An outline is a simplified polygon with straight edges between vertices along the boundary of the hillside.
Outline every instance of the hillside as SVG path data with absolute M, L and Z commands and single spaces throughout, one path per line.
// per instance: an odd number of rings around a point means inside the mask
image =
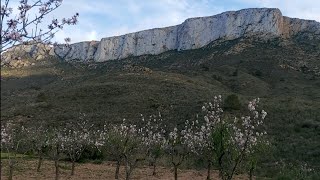
M 120 61 L 109 61 L 101 63 L 67 63 L 52 59 L 38 61 L 35 65 L 18 69 L 2 67 L 1 72 L 1 121 L 11 120 L 29 123 L 44 121 L 54 125 L 68 121 L 77 121 L 80 113 L 85 113 L 88 120 L 98 125 L 103 122 L 118 122 L 124 118 L 133 121 L 139 121 L 141 113 L 147 115 L 161 113 L 169 126 L 178 125 L 187 119 L 194 119 L 197 113 L 200 113 L 202 104 L 211 100 L 214 95 L 221 94 L 225 97 L 231 94 L 239 95 L 244 109 L 247 101 L 254 97 L 260 97 L 264 109 L 269 113 L 265 123 L 273 148 L 272 156 L 265 159 L 261 167 L 265 169 L 259 173 L 268 176 L 280 168 L 275 164 L 282 161 L 301 164 L 306 163 L 314 169 L 320 169 L 320 75 L 319 71 L 320 61 L 320 41 L 306 38 L 309 34 L 300 34 L 290 39 L 259 40 L 251 38 L 240 38 L 229 41 L 216 41 L 200 49 L 181 51 L 170 51 L 157 55 L 147 55 L 135 57 L 130 57 Z M 229 113 L 240 113 L 236 110 Z

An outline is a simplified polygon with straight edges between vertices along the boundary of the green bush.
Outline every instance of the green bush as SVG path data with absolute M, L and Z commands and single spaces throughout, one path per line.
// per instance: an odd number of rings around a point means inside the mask
M 241 104 L 238 96 L 234 94 L 228 96 L 227 97 L 224 102 L 224 108 L 227 110 L 240 110 Z

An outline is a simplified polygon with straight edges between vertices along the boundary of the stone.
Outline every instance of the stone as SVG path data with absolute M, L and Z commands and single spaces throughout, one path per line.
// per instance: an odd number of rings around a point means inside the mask
M 22 45 L 16 46 L 7 50 L 7 51 L 1 54 L 1 64 L 10 64 L 10 61 L 17 60 L 17 59 L 32 60 L 41 60 L 50 56 L 50 53 L 49 53 L 52 48 L 52 46 L 51 46 L 38 43 L 37 44 L 27 45 Z
M 320 36 L 320 23 L 315 21 L 287 18 L 289 17 L 282 16 L 280 9 L 268 8 L 254 8 L 250 9 L 245 9 L 238 11 L 231 11 L 212 16 L 195 18 L 188 19 L 180 25 L 163 28 L 152 29 L 128 34 L 121 36 L 111 37 L 102 39 L 95 54 L 94 61 L 99 62 L 126 58 L 130 56 L 137 56 L 149 54 L 155 55 L 170 50 L 178 50 L 176 51 L 195 49 L 203 47 L 216 40 L 231 40 L 242 37 L 257 37 L 263 39 L 270 39 L 278 37 L 283 38 L 289 38 L 301 32 L 307 31 L 313 33 L 318 39 Z
M 53 51 L 56 56 L 67 61 L 72 60 L 86 61 L 90 61 L 94 59 L 94 55 L 96 51 L 97 47 L 99 43 L 98 41 L 85 41 L 87 42 L 82 42 L 76 43 L 69 45 L 64 45 L 64 44 L 56 46 Z
M 56 56 L 65 61 L 96 62 L 102 62 L 110 60 L 117 60 L 126 58 L 132 56 L 149 55 L 156 55 L 171 50 L 175 50 L 180 51 L 201 48 L 213 42 L 229 40 L 245 37 L 252 37 L 266 40 L 274 38 L 279 38 L 286 39 L 305 32 L 307 38 L 312 39 L 320 40 L 320 23 L 316 21 L 291 18 L 282 15 L 281 10 L 274 8 L 252 8 L 235 11 L 229 11 L 213 16 L 193 18 L 188 19 L 179 25 L 162 28 L 158 28 L 136 32 L 114 37 L 102 38 L 101 41 L 89 41 L 76 43 L 68 45 L 58 45 L 54 47 L 48 46 L 24 46 L 18 47 L 25 52 L 24 54 L 37 59 L 45 58 L 47 54 Z M 12 49 L 1 55 L 1 64 L 14 59 L 19 53 L 13 53 Z M 20 50 L 13 50 L 15 51 L 20 52 Z

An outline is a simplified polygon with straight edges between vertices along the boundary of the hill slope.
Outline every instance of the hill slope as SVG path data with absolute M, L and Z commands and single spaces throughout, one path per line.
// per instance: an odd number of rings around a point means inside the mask
M 320 50 L 319 41 L 305 38 L 307 34 L 301 34 L 289 40 L 276 39 L 267 41 L 248 39 L 236 39 L 231 41 L 215 42 L 201 49 L 182 51 L 170 51 L 157 55 L 148 55 L 136 57 L 130 57 L 121 61 L 110 61 L 102 63 L 72 63 L 60 62 L 54 59 L 48 59 L 26 68 L 19 69 L 1 68 L 1 121 L 13 120 L 28 123 L 39 121 L 47 121 L 53 125 L 67 121 L 77 121 L 80 113 L 86 113 L 88 119 L 98 125 L 102 122 L 119 122 L 123 117 L 133 121 L 139 121 L 140 113 L 148 115 L 161 112 L 169 125 L 181 124 L 184 120 L 194 118 L 201 110 L 202 104 L 211 100 L 214 95 L 221 94 L 225 96 L 236 93 L 242 101 L 243 108 L 246 102 L 254 97 L 260 97 L 262 101 L 262 106 L 269 113 L 265 124 L 274 148 L 273 157 L 268 157 L 264 165 L 271 171 L 277 161 L 304 162 L 316 169 L 320 169 L 320 79 L 319 75 L 320 57 Z M 239 113 L 238 110 L 231 113 Z

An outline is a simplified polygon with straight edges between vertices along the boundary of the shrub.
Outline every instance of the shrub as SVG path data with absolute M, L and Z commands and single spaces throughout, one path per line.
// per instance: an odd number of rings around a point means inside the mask
M 233 94 L 228 96 L 227 97 L 224 102 L 224 106 L 225 110 L 240 110 L 241 104 L 239 99 L 237 95 Z

